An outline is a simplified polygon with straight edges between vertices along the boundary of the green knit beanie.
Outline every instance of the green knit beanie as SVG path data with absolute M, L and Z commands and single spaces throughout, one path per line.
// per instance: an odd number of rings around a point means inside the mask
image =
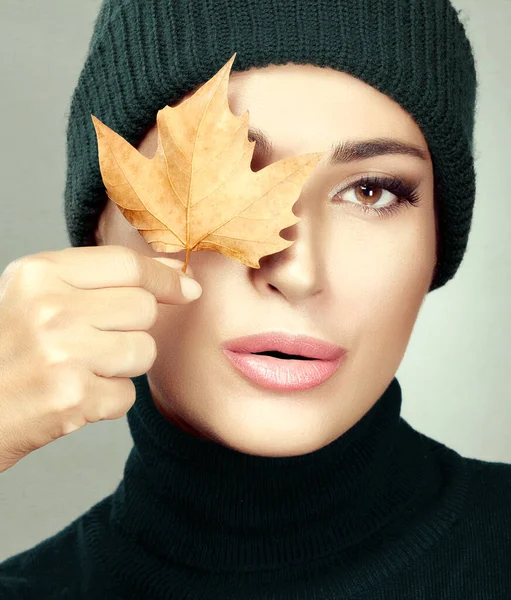
M 232 71 L 290 62 L 328 67 L 351 74 L 395 100 L 413 117 L 422 130 L 432 156 L 436 187 L 435 199 L 438 228 L 436 269 L 429 291 L 439 288 L 454 276 L 465 254 L 472 217 L 475 194 L 475 174 L 472 149 L 477 82 L 472 49 L 457 11 L 448 0 L 104 0 L 97 19 L 85 63 L 72 98 L 67 134 L 67 176 L 64 207 L 71 246 L 95 246 L 95 228 L 107 199 L 99 168 L 96 137 L 91 118 L 93 114 L 135 146 L 155 120 L 158 110 L 177 101 L 187 93 L 208 80 L 237 52 Z

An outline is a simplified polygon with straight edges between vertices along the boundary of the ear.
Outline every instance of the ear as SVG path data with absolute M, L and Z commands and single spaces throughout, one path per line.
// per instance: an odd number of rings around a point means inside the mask
M 95 244 L 97 246 L 103 246 L 103 240 L 100 233 L 98 233 L 98 228 L 96 228 L 94 236 Z
M 95 229 L 94 236 L 97 246 L 101 246 L 104 245 L 104 233 L 105 219 L 106 213 L 108 206 L 108 198 L 105 192 L 103 199 L 103 208 L 98 218 L 97 225 Z

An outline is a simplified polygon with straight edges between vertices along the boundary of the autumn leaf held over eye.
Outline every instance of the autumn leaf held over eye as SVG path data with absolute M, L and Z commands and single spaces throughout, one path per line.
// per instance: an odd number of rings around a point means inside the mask
M 108 195 L 131 225 L 136 228 L 155 252 L 172 253 L 186 250 L 185 272 L 191 251 L 213 250 L 253 268 L 259 268 L 259 259 L 289 247 L 294 242 L 281 238 L 278 232 L 302 220 L 292 213 L 292 207 L 298 199 L 304 182 L 325 153 L 314 153 L 286 158 L 255 172 L 250 168 L 255 144 L 248 139 L 249 111 L 237 117 L 230 110 L 227 93 L 229 75 L 236 53 L 226 64 L 191 96 L 176 107 L 167 106 L 157 113 L 158 147 L 154 157 L 149 159 L 92 115 L 97 137 L 100 169 Z

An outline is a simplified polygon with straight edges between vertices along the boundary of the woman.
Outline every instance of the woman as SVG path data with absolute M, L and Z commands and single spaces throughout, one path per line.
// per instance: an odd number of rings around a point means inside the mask
M 68 133 L 67 225 L 73 247 L 85 246 L 92 265 L 92 246 L 126 248 L 145 258 L 171 258 L 177 271 L 185 254 L 159 255 L 104 194 L 90 114 L 96 115 L 150 158 L 156 150 L 156 110 L 183 102 L 237 51 L 229 83 L 229 104 L 234 114 L 250 113 L 251 139 L 257 140 L 251 167 L 255 172 L 284 157 L 322 151 L 330 157 L 313 171 L 293 209 L 301 221 L 281 233 L 294 243 L 284 251 L 265 256 L 254 270 L 213 251 L 192 253 L 188 271 L 200 285 L 203 294 L 189 302 L 160 303 L 150 332 L 158 350 L 149 367 L 132 377 L 137 398 L 127 417 L 134 442 L 119 488 L 59 533 L 0 565 L 0 589 L 6 598 L 23 598 L 285 599 L 505 598 L 511 596 L 511 470 L 509 465 L 466 458 L 412 428 L 400 417 L 401 389 L 395 376 L 426 294 L 453 278 L 466 249 L 475 192 L 472 146 L 476 78 L 471 48 L 455 10 L 447 0 L 285 2 L 195 2 L 127 0 L 119 3 L 104 1 L 86 62 L 73 98 Z M 256 336 L 257 346 L 245 346 L 245 336 Z

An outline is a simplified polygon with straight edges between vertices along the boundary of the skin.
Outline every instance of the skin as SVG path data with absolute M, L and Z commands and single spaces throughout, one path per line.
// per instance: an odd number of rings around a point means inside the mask
M 392 380 L 402 360 L 417 316 L 429 289 L 436 260 L 436 233 L 433 168 L 426 140 L 412 117 L 396 102 L 360 80 L 334 69 L 291 63 L 231 72 L 228 93 L 230 109 L 237 115 L 249 110 L 250 125 L 262 129 L 270 138 L 274 147 L 270 156 L 264 156 L 256 143 L 252 165 L 254 172 L 288 156 L 330 151 L 333 143 L 350 138 L 391 137 L 420 147 L 427 153 L 428 161 L 404 155 L 387 155 L 329 167 L 322 162 L 309 177 L 292 211 L 303 220 L 279 234 L 295 243 L 286 250 L 262 258 L 259 269 L 250 268 L 213 251 L 192 252 L 190 258 L 191 272 L 204 289 L 201 298 L 181 306 L 159 305 L 159 318 L 149 333 L 155 338 L 159 353 L 147 376 L 156 406 L 165 417 L 190 434 L 203 437 L 245 453 L 264 456 L 294 456 L 318 450 L 349 430 L 376 402 Z M 343 366 L 323 385 L 309 390 L 285 392 L 260 389 L 237 372 L 220 350 L 221 343 L 232 338 L 272 330 L 306 334 L 338 344 L 348 350 Z M 404 205 L 385 219 L 363 211 L 362 203 L 389 205 L 397 196 L 380 188 L 373 188 L 373 199 L 359 189 L 344 189 L 362 175 L 396 176 L 418 182 L 419 206 Z M 116 205 L 109 199 L 96 229 L 97 243 L 126 245 L 147 256 L 185 259 L 185 251 L 174 254 L 156 253 L 122 215 Z M 153 125 L 137 148 L 144 156 L 153 157 L 157 143 L 157 131 Z M 327 196 L 335 188 L 342 189 L 334 200 Z

